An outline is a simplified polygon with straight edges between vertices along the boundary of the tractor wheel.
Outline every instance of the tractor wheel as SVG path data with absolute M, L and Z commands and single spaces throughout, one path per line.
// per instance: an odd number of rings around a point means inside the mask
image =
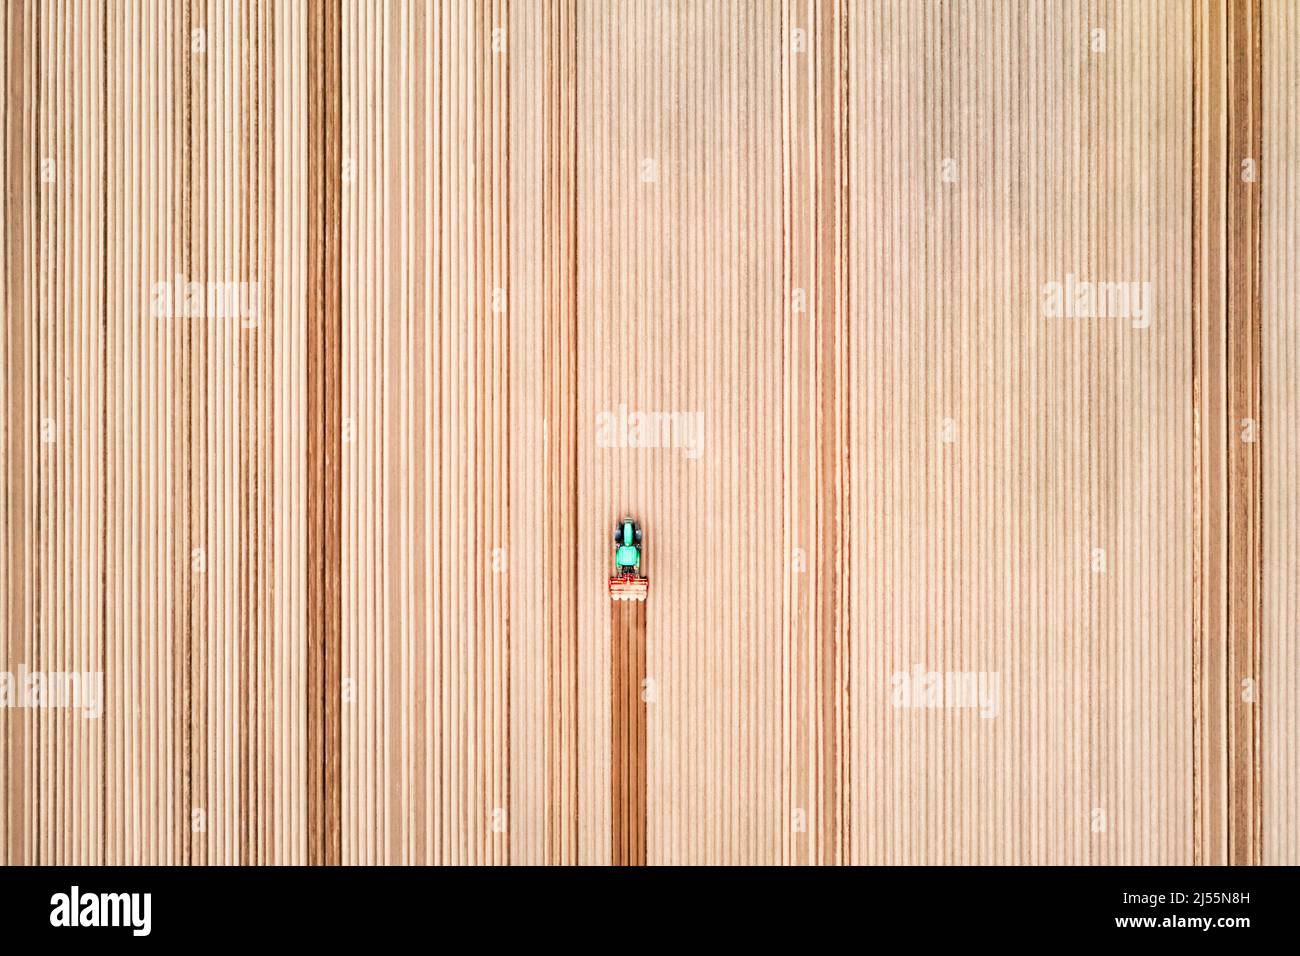
M 620 522 L 616 524 L 614 535 L 614 541 L 616 545 L 622 545 L 622 523 Z
M 638 525 L 634 525 L 634 542 L 638 547 L 642 541 L 642 531 Z

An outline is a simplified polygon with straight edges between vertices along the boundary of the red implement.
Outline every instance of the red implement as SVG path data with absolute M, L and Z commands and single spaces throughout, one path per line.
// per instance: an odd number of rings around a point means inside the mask
M 616 575 L 609 578 L 609 592 L 612 601 L 645 601 L 648 594 L 648 578 L 631 574 Z

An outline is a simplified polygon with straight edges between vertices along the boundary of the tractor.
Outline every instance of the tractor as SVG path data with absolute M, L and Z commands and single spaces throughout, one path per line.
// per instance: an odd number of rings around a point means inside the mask
M 614 536 L 615 549 L 614 554 L 615 574 L 609 578 L 609 591 L 612 600 L 645 600 L 648 592 L 648 580 L 641 572 L 641 558 L 642 530 L 631 517 L 625 517 L 617 523 Z

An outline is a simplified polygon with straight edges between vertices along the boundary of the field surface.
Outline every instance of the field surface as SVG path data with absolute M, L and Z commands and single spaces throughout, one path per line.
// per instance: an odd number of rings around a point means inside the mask
M 419 3 L 245 0 L 7 0 L 0 22 L 0 395 L 0 863 L 1300 864 L 1300 3 L 1112 0 L 978 3 L 842 0 Z M 645 528 L 646 603 L 610 608 L 612 527 L 625 514 Z

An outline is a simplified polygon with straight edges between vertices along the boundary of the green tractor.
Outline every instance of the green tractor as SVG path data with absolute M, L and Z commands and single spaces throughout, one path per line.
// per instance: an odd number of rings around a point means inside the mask
M 642 530 L 631 517 L 625 517 L 618 522 L 615 529 L 614 575 L 608 580 L 611 600 L 645 600 L 648 590 L 648 579 L 641 574 L 641 556 Z

